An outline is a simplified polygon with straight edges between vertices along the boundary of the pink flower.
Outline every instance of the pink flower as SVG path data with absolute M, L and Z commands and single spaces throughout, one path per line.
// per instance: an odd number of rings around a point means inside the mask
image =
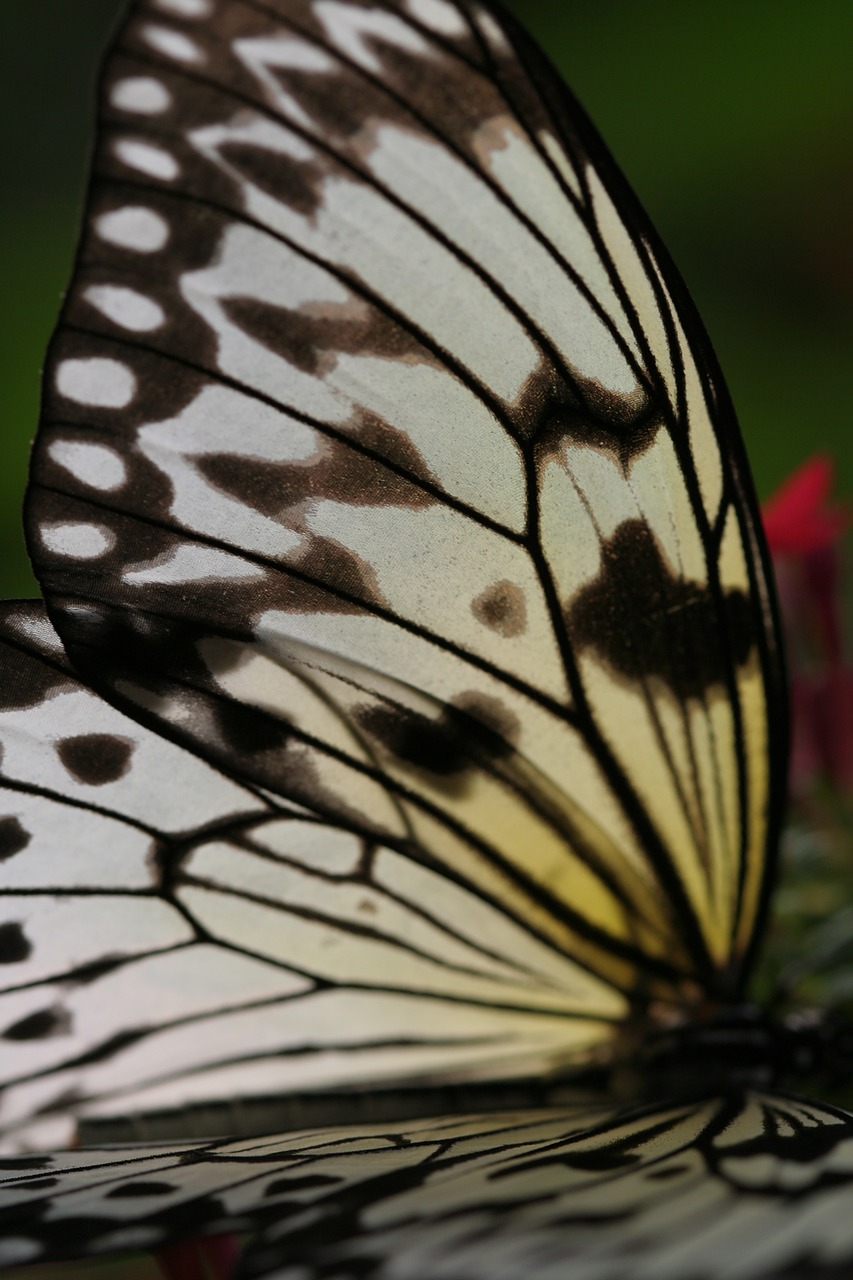
M 194 1238 L 170 1244 L 157 1253 L 156 1260 L 164 1280 L 231 1280 L 239 1255 L 239 1245 L 234 1235 L 213 1235 Z
M 852 515 L 846 506 L 831 506 L 828 501 L 834 478 L 833 460 L 828 455 L 814 455 L 798 468 L 762 506 L 762 519 L 770 551 L 774 558 L 785 555 L 802 555 L 834 547 L 850 524 Z
M 842 621 L 842 577 L 841 538 L 851 522 L 851 510 L 828 500 L 835 475 L 831 458 L 818 454 L 804 463 L 763 506 L 763 521 L 775 569 L 790 668 L 792 712 L 791 790 L 802 797 L 822 776 L 841 789 L 853 789 L 853 670 L 845 660 Z

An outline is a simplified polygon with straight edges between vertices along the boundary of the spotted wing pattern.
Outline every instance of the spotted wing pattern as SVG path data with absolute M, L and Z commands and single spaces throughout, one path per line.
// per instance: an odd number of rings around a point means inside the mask
M 713 1280 L 724 1274 L 742 1280 L 770 1280 L 781 1275 L 838 1276 L 853 1247 L 853 1117 L 839 1110 L 780 1095 L 736 1094 L 624 1113 L 588 1103 L 565 1109 L 435 1118 L 390 1128 L 317 1129 L 251 1140 L 109 1148 L 6 1160 L 0 1173 L 0 1265 L 133 1249 L 153 1250 L 187 1234 L 239 1232 L 250 1236 L 238 1273 L 245 1280 L 304 1280 L 355 1274 L 372 1280 L 431 1275 L 477 1280 L 524 1275 L 534 1280 L 561 1280 L 570 1268 L 573 1280 Z
M 500 1073 L 501 1063 L 560 1058 L 573 1014 L 572 968 L 557 951 L 526 935 L 508 916 L 423 868 L 414 893 L 398 852 L 344 823 L 334 825 L 232 779 L 191 752 L 134 722 L 78 682 L 40 605 L 11 604 L 0 612 L 0 1039 L 0 1127 L 7 1148 L 70 1144 L 81 1121 L 196 1106 L 221 1099 L 243 1100 L 303 1089 L 353 1089 L 365 1084 L 425 1082 L 437 1074 Z M 223 1123 L 231 1129 L 244 1118 L 232 1112 Z
M 74 660 L 94 679 L 243 780 L 337 822 L 343 812 L 396 847 L 403 896 L 417 897 L 424 876 L 491 902 L 569 963 L 575 1010 L 606 1020 L 619 1004 L 733 994 L 742 978 L 762 908 L 777 824 L 784 748 L 777 646 L 754 504 L 735 424 L 704 336 L 675 274 L 590 126 L 548 66 L 513 25 L 482 4 L 439 0 L 137 0 L 106 65 L 92 189 L 77 270 L 50 357 L 28 512 L 29 541 L 54 620 Z M 233 709 L 210 734 L 210 699 Z

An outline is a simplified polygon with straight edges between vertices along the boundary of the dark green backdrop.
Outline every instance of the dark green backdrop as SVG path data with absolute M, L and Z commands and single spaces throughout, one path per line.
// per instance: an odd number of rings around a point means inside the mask
M 838 458 L 843 486 L 853 490 L 851 355 L 853 331 L 851 232 L 853 221 L 853 7 L 848 0 L 737 0 L 643 0 L 585 0 L 581 3 L 530 1 L 513 6 L 542 39 L 588 108 L 650 211 L 700 304 L 728 376 L 763 494 L 810 451 L 828 447 Z M 99 51 L 123 0 L 1 0 L 0 16 L 0 357 L 3 414 L 0 435 L 0 595 L 31 592 L 19 516 L 28 444 L 36 423 L 39 367 L 70 262 L 87 147 L 92 80 Z

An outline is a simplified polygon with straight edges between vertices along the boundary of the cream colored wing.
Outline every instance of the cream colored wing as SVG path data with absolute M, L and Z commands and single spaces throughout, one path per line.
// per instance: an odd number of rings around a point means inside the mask
M 653 999 L 679 1006 L 740 991 L 766 896 L 784 775 L 784 700 L 761 534 L 737 430 L 706 339 L 677 277 L 584 115 L 520 31 L 485 5 L 423 0 L 365 6 L 345 0 L 208 0 L 192 5 L 139 0 L 122 30 L 104 71 L 97 152 L 79 262 L 50 356 L 28 508 L 29 541 L 54 621 L 74 661 L 96 686 L 242 783 L 385 845 L 397 895 L 488 951 L 530 970 L 530 1010 L 553 1002 L 569 1012 L 560 1060 L 609 1037 L 611 1024 Z M 354 931 L 346 941 L 347 964 L 360 968 Z

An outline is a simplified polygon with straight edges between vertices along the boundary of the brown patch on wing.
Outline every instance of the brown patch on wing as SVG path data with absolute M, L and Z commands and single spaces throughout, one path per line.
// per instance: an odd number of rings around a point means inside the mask
M 378 586 L 373 568 L 350 550 L 331 539 L 315 536 L 307 553 L 294 563 L 294 568 L 316 581 L 303 583 L 292 582 L 292 606 L 289 602 L 291 595 L 289 590 L 287 608 L 343 612 L 360 611 L 360 602 L 388 606 Z M 328 593 L 340 592 L 354 599 L 346 600 Z
M 69 1034 L 72 1029 L 72 1019 L 66 1010 L 59 1008 L 47 1008 L 30 1014 L 7 1027 L 1 1034 L 4 1040 L 23 1041 L 42 1039 Z
M 110 973 L 128 963 L 128 957 L 112 954 L 107 954 L 74 970 L 72 975 L 66 975 L 63 980 L 63 985 L 83 986 L 95 982 L 101 977 Z
M 0 817 L 0 862 L 5 861 L 20 852 L 28 846 L 31 840 L 31 835 L 22 824 L 19 818 L 15 816 Z
M 527 626 L 526 603 L 524 593 L 518 585 L 506 579 L 502 579 L 488 588 L 471 602 L 471 608 L 474 615 L 482 624 L 506 638 L 513 638 L 524 633 Z
M 477 694 L 459 696 L 453 705 L 445 705 L 435 718 L 395 704 L 367 705 L 354 713 L 357 723 L 400 763 L 427 773 L 444 789 L 458 792 L 465 789 L 469 772 L 483 767 L 484 760 L 499 760 L 512 751 L 507 735 L 516 733 L 504 708 L 495 701 Z
M 385 358 L 392 360 L 436 364 L 422 344 L 412 333 L 378 308 L 364 304 L 354 299 L 346 305 L 319 302 L 292 309 L 250 297 L 233 297 L 222 300 L 223 309 L 230 320 L 253 340 L 308 374 L 318 376 L 335 367 L 339 353 Z
M 0 924 L 0 965 L 18 963 L 28 959 L 32 951 L 32 945 L 24 932 L 22 924 L 17 921 L 11 921 Z
M 474 144 L 484 119 L 506 113 L 506 103 L 487 75 L 478 75 L 474 64 L 484 61 L 482 45 L 473 37 L 454 37 L 462 57 L 450 55 L 440 41 L 426 37 L 428 56 L 419 50 L 410 51 L 400 42 L 384 38 L 381 32 L 363 30 L 361 37 L 365 48 L 381 66 L 380 79 L 391 88 L 391 94 L 341 61 L 339 73 L 270 69 L 286 93 L 294 98 L 319 135 L 330 140 L 337 151 L 356 159 L 367 147 L 359 133 L 370 120 L 423 132 L 419 117 L 425 118 L 480 165 Z M 329 44 L 327 29 L 308 5 L 298 20 L 301 29 L 337 59 L 342 55 Z
M 403 431 L 392 426 L 369 410 L 364 410 L 359 413 L 357 422 L 351 428 L 358 440 L 366 447 L 417 479 L 436 485 L 438 481 L 410 437 Z M 412 505 L 408 500 L 405 505 Z
M 116 781 L 127 773 L 135 746 L 132 741 L 112 734 L 94 733 L 60 739 L 55 744 L 55 750 L 67 772 L 80 783 L 96 786 L 109 784 Z
M 727 673 L 726 645 L 721 632 L 721 621 L 730 644 L 735 665 L 744 663 L 755 643 L 755 622 L 748 598 L 737 589 L 723 593 L 724 619 L 720 618 L 717 603 L 708 588 L 702 584 L 673 576 L 649 528 L 642 520 L 627 520 L 602 545 L 602 567 L 596 579 L 578 593 L 565 612 L 572 640 L 577 648 L 591 650 L 604 665 L 626 680 L 659 679 L 681 700 L 703 697 L 713 686 L 724 683 Z
M 69 677 L 31 655 L 10 647 L 8 652 L 3 645 L 0 650 L 4 655 L 5 678 L 0 686 L 0 711 L 34 708 L 40 705 L 55 692 L 72 686 Z
M 227 747 L 243 760 L 267 753 L 285 750 L 293 731 L 292 726 L 287 720 L 259 709 L 230 700 L 224 700 L 215 705 L 216 716 L 221 737 Z
M 196 462 L 197 470 L 217 488 L 266 516 L 279 519 L 287 512 L 322 499 L 355 506 L 395 506 L 415 509 L 430 505 L 434 500 L 430 495 L 378 461 L 348 447 L 345 443 L 321 437 L 318 453 L 302 462 L 282 462 L 227 453 L 201 455 Z
M 178 1182 L 164 1179 L 155 1180 L 151 1178 L 117 1185 L 105 1193 L 105 1199 L 143 1199 L 153 1197 L 162 1197 L 179 1191 L 180 1187 Z
M 588 414 L 563 404 L 543 413 L 535 433 L 535 445 L 537 460 L 541 466 L 550 457 L 561 460 L 566 445 L 575 445 L 595 450 L 612 458 L 626 474 L 632 463 L 654 445 L 658 432 L 664 427 L 659 418 L 647 415 L 635 418 L 631 423 L 592 419 Z
M 322 183 L 328 175 L 328 164 L 318 155 L 309 159 L 302 159 L 274 150 L 270 147 L 243 141 L 229 141 L 220 146 L 219 152 L 223 160 L 256 188 L 307 217 L 313 217 L 322 202 Z
M 496 758 L 505 753 L 499 743 L 513 745 L 517 743 L 520 732 L 520 726 L 517 716 L 511 711 L 497 698 L 475 691 L 455 696 L 451 705 L 458 711 L 470 717 L 495 737 L 491 747 L 491 754 Z

